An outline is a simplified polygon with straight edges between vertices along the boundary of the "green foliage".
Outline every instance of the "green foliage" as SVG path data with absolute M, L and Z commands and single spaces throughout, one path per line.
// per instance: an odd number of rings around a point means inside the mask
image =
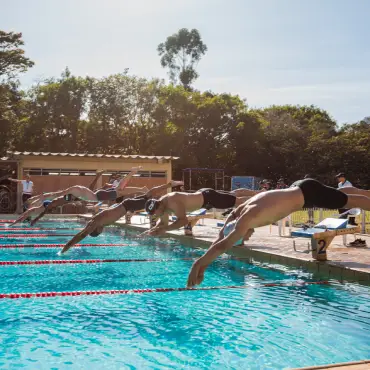
M 30 59 L 24 56 L 24 50 L 19 47 L 24 45 L 22 38 L 22 33 L 7 32 L 0 30 L 0 78 L 10 78 L 14 77 L 16 73 L 24 72 L 35 64 Z
M 207 47 L 202 40 L 198 30 L 194 29 L 190 30 L 183 28 L 176 33 L 168 37 L 164 43 L 159 44 L 157 49 L 159 56 L 161 56 L 161 66 L 169 69 L 169 75 L 172 82 L 175 83 L 179 79 L 183 86 L 188 89 L 193 81 L 195 81 L 199 76 L 195 69 L 196 64 L 200 61 L 201 57 L 206 53 Z
M 175 177 L 181 178 L 181 169 L 188 167 L 215 168 L 224 168 L 227 175 L 250 175 L 274 179 L 283 177 L 290 183 L 308 173 L 329 184 L 335 185 L 334 175 L 339 171 L 346 171 L 350 180 L 357 185 L 366 188 L 370 187 L 370 163 L 368 159 L 370 151 L 370 120 L 366 118 L 360 122 L 338 128 L 335 122 L 325 111 L 313 106 L 274 106 L 263 109 L 249 109 L 244 100 L 234 95 L 190 90 L 182 86 L 167 85 L 158 79 L 145 79 L 123 73 L 97 79 L 90 77 L 84 78 L 75 76 L 67 68 L 59 78 L 47 79 L 23 93 L 15 82 L 0 85 L 0 145 L 3 155 L 7 149 L 31 151 L 110 153 L 180 156 L 179 160 L 174 162 Z M 204 177 L 193 177 L 193 187 L 213 186 L 214 182 Z

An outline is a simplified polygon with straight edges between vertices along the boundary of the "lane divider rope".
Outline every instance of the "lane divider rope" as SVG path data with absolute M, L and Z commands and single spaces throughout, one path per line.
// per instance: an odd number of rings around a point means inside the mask
M 287 283 L 268 283 L 255 286 L 246 285 L 244 286 L 217 286 L 209 287 L 187 288 L 163 288 L 141 289 L 110 290 L 86 291 L 75 291 L 53 292 L 23 293 L 0 293 L 0 299 L 24 299 L 41 298 L 62 297 L 100 295 L 122 295 L 133 294 L 156 293 L 172 292 L 193 291 L 221 290 L 257 288 L 274 287 L 301 287 L 311 285 L 326 285 L 330 283 L 327 281 L 317 281 L 315 282 Z
M 83 259 L 75 260 L 34 260 L 12 261 L 0 261 L 0 266 L 28 265 L 51 265 L 74 264 L 85 264 L 108 263 L 119 263 L 142 262 L 161 262 L 184 261 L 193 261 L 195 258 L 180 258 L 174 259 L 168 258 L 158 259 L 154 258 L 144 259 L 101 259 L 81 260 Z
M 16 228 L 10 227 L 8 228 L 0 228 L 0 233 L 2 232 L 21 231 L 41 231 L 45 230 L 49 231 L 64 230 L 83 230 L 83 228 L 31 228 L 33 227 L 27 228 Z
M 7 249 L 28 248 L 53 248 L 62 247 L 66 244 L 5 244 L 1 245 L 0 243 L 0 249 Z M 105 243 L 101 244 L 77 244 L 73 246 L 76 247 L 114 247 L 129 246 L 133 246 L 132 244 L 124 243 L 118 244 Z
M 9 235 L 0 235 L 0 238 L 38 238 L 62 236 L 66 236 L 70 237 L 76 235 L 74 234 L 11 234 Z

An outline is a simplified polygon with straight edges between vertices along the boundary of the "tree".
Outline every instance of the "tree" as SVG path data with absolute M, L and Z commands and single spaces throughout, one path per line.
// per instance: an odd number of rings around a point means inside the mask
M 24 50 L 19 47 L 25 44 L 22 39 L 22 33 L 6 32 L 0 30 L 0 77 L 5 76 L 12 78 L 18 72 L 24 72 L 35 64 L 28 58 L 24 56 Z
M 203 43 L 200 35 L 197 29 L 190 30 L 183 28 L 176 33 L 168 37 L 164 43 L 159 44 L 157 50 L 161 59 L 161 64 L 164 68 L 168 67 L 171 81 L 175 83 L 179 79 L 185 88 L 189 89 L 192 82 L 199 77 L 198 73 L 195 71 L 195 67 L 207 50 L 207 46 Z

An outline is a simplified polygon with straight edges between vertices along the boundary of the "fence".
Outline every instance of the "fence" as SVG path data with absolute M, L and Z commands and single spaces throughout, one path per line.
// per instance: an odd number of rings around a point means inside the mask
M 291 215 L 291 221 L 293 227 L 299 227 L 303 224 L 309 224 L 311 220 L 314 225 L 318 223 L 324 219 L 330 217 L 338 217 L 338 212 L 334 210 L 326 209 L 306 209 L 301 211 L 295 212 Z M 360 215 L 355 218 L 356 222 L 361 228 L 361 232 L 365 234 L 370 234 L 370 211 L 362 211 Z

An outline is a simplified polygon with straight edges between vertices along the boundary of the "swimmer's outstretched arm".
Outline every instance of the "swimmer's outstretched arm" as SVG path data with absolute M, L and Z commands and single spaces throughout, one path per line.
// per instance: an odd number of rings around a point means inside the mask
M 166 221 L 168 216 L 166 214 L 162 219 L 162 216 L 160 221 L 157 225 L 146 232 L 142 233 L 146 235 L 158 236 L 164 234 L 168 231 L 170 231 L 178 229 L 188 224 L 188 219 L 186 215 L 185 209 L 184 208 L 183 212 L 175 212 L 175 213 L 177 217 L 176 221 L 170 224 L 164 220 L 166 216 Z
M 14 225 L 23 221 L 29 217 L 33 216 L 36 212 L 37 214 L 39 210 L 40 212 L 42 208 L 42 206 L 38 207 L 35 207 L 31 208 L 26 211 L 16 220 L 11 224 L 10 223 L 9 227 Z
M 218 257 L 229 249 L 241 238 L 245 237 L 245 229 L 244 227 L 245 221 L 242 216 L 237 222 L 234 230 L 226 237 L 213 243 L 204 255 L 195 261 L 188 276 L 187 287 L 192 287 L 199 284 L 203 281 L 205 269 Z
M 39 220 L 47 213 L 48 213 L 52 212 L 50 211 L 56 208 L 64 205 L 70 202 L 68 201 L 66 201 L 63 197 L 59 197 L 55 199 L 45 208 L 43 210 L 35 219 L 31 221 L 30 225 L 32 226 Z
M 98 226 L 94 220 L 92 219 L 85 227 L 83 230 L 78 233 L 63 247 L 62 251 L 59 252 L 59 254 L 62 254 L 66 252 L 73 246 L 86 237 Z

